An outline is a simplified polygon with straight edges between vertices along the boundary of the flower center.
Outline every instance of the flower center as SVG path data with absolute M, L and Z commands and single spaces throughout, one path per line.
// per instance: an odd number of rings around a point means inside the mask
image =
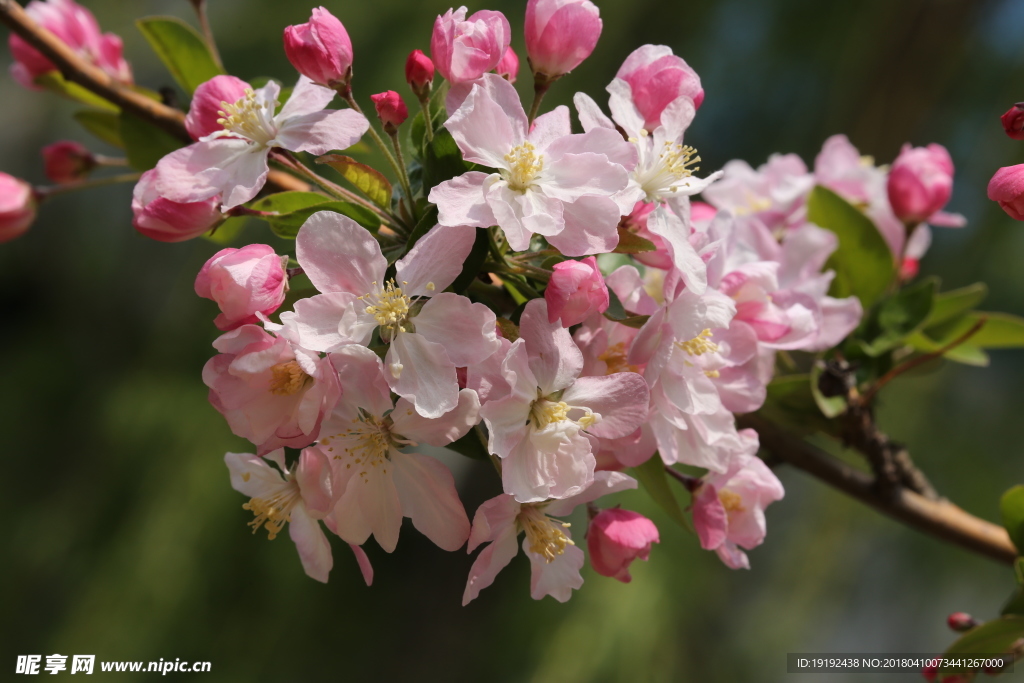
M 335 448 L 332 444 L 333 440 L 340 439 L 345 444 L 340 453 L 333 455 L 334 459 L 345 461 L 345 469 L 356 468 L 358 475 L 367 483 L 370 472 L 379 467 L 381 474 L 387 475 L 389 461 L 388 456 L 392 441 L 390 430 L 390 418 L 378 418 L 361 410 L 359 415 L 351 421 L 352 426 L 340 433 L 321 439 L 319 443 L 327 448 L 328 453 L 334 453 Z
M 565 402 L 560 401 L 556 403 L 543 399 L 534 402 L 531 412 L 531 417 L 537 429 L 543 429 L 553 423 L 563 421 L 567 419 L 569 407 Z
M 297 483 L 293 480 L 288 482 L 287 486 L 267 499 L 253 498 L 247 503 L 242 505 L 243 509 L 252 511 L 256 517 L 248 524 L 253 528 L 253 534 L 263 525 L 268 530 L 268 539 L 273 540 L 283 527 L 286 522 L 290 521 L 290 513 L 295 504 L 301 499 L 301 494 Z
M 638 372 L 638 367 L 635 365 L 628 364 L 627 359 L 628 353 L 625 342 L 619 342 L 608 347 L 602 354 L 598 356 L 598 359 L 606 363 L 607 370 L 606 375 L 616 374 L 622 372 Z
M 549 563 L 564 552 L 567 545 L 576 545 L 561 529 L 570 527 L 569 523 L 557 522 L 541 512 L 538 508 L 524 504 L 518 517 L 518 522 L 526 534 L 530 551 L 540 555 Z
M 740 513 L 746 510 L 743 505 L 741 496 L 733 491 L 725 490 L 721 490 L 718 494 L 719 499 L 727 513 Z
M 504 155 L 504 159 L 508 165 L 508 169 L 500 173 L 506 181 L 510 189 L 517 192 L 523 193 L 530 188 L 543 169 L 543 156 L 537 154 L 534 145 L 527 141 L 513 148 L 508 154 Z
M 699 356 L 711 352 L 717 352 L 719 349 L 718 345 L 707 340 L 713 335 L 710 329 L 704 329 L 699 335 L 687 341 L 675 342 L 675 345 L 681 350 L 692 356 Z
M 372 284 L 377 287 L 376 291 L 364 295 L 358 298 L 365 301 L 369 304 L 365 309 L 366 313 L 373 315 L 379 325 L 386 327 L 398 327 L 409 313 L 411 300 L 404 294 L 402 289 L 396 286 L 396 282 L 392 279 L 385 283 L 384 287 L 378 287 L 376 281 Z
M 271 368 L 272 377 L 270 389 L 272 394 L 284 396 L 292 395 L 300 391 L 311 378 L 301 367 L 295 359 L 287 362 L 277 364 Z
M 647 131 L 640 131 L 643 139 L 629 138 L 638 148 L 638 163 L 635 176 L 646 196 L 646 202 L 659 202 L 664 196 L 678 191 L 681 183 L 700 168 L 694 165 L 701 161 L 695 148 L 675 142 L 665 141 L 660 151 L 653 148 L 653 143 L 647 143 Z
M 217 112 L 221 117 L 217 121 L 225 130 L 265 147 L 274 140 L 277 134 L 277 128 L 273 120 L 274 113 L 278 102 L 276 100 L 268 106 L 258 101 L 255 92 L 249 87 L 244 97 L 232 104 L 221 101 L 222 109 Z

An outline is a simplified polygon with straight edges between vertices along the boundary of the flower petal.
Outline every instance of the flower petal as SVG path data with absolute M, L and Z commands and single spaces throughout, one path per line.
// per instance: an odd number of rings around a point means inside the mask
M 349 292 L 359 297 L 372 291 L 374 282 L 382 285 L 387 263 L 378 244 L 367 230 L 348 217 L 330 211 L 321 211 L 310 216 L 299 230 L 296 240 L 297 259 L 314 286 L 321 292 Z
M 439 213 L 438 221 L 441 225 L 454 226 L 489 227 L 497 222 L 485 199 L 484 184 L 489 175 L 478 171 L 471 171 L 450 180 L 445 181 L 432 188 L 429 193 L 428 200 L 437 205 Z
M 418 315 L 413 319 L 417 332 L 430 341 L 444 346 L 448 357 L 457 367 L 468 367 L 484 361 L 502 346 L 497 338 L 495 313 L 483 304 L 471 302 L 467 297 L 446 292 L 435 296 L 426 302 Z
M 300 504 L 292 508 L 289 524 L 289 535 L 294 542 L 304 569 L 307 575 L 323 583 L 327 583 L 329 573 L 333 566 L 333 560 L 330 544 L 318 522 L 309 515 L 304 505 Z
M 471 568 L 464 594 L 462 604 L 466 605 L 478 596 L 480 591 L 492 584 L 498 573 L 511 562 L 518 552 L 517 532 L 514 526 L 504 528 L 502 533 L 480 553 Z
M 458 550 L 468 539 L 470 532 L 470 523 L 456 491 L 453 478 L 447 467 L 434 458 L 414 453 L 406 454 L 394 452 L 391 457 L 394 470 L 394 482 L 401 500 L 403 515 L 411 518 L 415 528 L 441 548 L 450 551 Z
M 573 545 L 566 547 L 564 552 L 549 563 L 544 557 L 528 550 L 528 541 L 525 537 L 521 546 L 531 561 L 531 597 L 536 600 L 542 599 L 545 595 L 549 595 L 558 601 L 564 603 L 570 599 L 573 589 L 578 589 L 584 584 L 580 571 L 584 563 L 584 555 L 581 549 Z
M 401 398 L 396 402 L 394 411 L 390 415 L 393 422 L 392 432 L 419 443 L 424 443 L 435 446 L 444 446 L 464 436 L 479 420 L 480 403 L 476 393 L 470 389 L 462 389 L 459 393 L 458 404 L 456 408 L 435 419 L 427 419 L 418 414 L 408 400 Z
M 395 393 L 411 401 L 420 415 L 429 418 L 437 418 L 456 407 L 459 390 L 455 367 L 447 355 L 445 347 L 427 340 L 422 334 L 401 331 L 393 339 L 385 361 L 386 365 L 385 377 Z
M 420 238 L 409 252 L 403 258 L 396 262 L 396 279 L 407 296 L 432 296 L 445 290 L 461 273 L 464 263 L 474 244 L 477 231 L 464 227 L 453 227 L 437 225 Z
M 324 110 L 290 118 L 283 123 L 276 136 L 277 145 L 294 152 L 308 152 L 315 155 L 322 155 L 334 150 L 344 150 L 359 141 L 369 128 L 369 122 L 363 114 L 350 109 L 342 110 Z
M 602 377 L 580 377 L 563 393 L 562 400 L 572 407 L 586 407 L 601 415 L 601 419 L 594 425 L 587 428 L 588 432 L 600 438 L 619 438 L 629 435 L 642 425 L 647 418 L 650 395 L 646 380 L 640 375 L 633 372 L 622 372 Z
M 562 327 L 560 322 L 550 323 L 548 319 L 547 303 L 542 299 L 535 299 L 527 303 L 520 320 L 520 336 L 525 340 L 529 359 L 530 368 L 543 394 L 547 395 L 566 388 L 579 376 L 583 366 L 583 357 L 567 329 Z

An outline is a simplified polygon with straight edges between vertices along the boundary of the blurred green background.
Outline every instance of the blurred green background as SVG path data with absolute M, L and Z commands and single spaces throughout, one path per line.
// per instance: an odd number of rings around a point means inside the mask
M 663 540 L 627 586 L 584 569 L 585 585 L 567 605 L 528 598 L 529 564 L 521 555 L 469 608 L 459 606 L 471 556 L 440 551 L 407 525 L 393 557 L 366 544 L 377 573 L 373 588 L 364 587 L 350 552 L 338 542 L 329 586 L 305 577 L 290 540 L 250 535 L 242 497 L 230 488 L 222 453 L 249 450 L 208 404 L 199 371 L 212 352 L 214 305 L 192 293 L 193 275 L 218 246 L 203 240 L 168 246 L 142 238 L 130 228 L 129 187 L 54 198 L 26 237 L 0 247 L 0 358 L 0 453 L 6 483 L 0 505 L 5 530 L 0 545 L 0 667 L 6 680 L 17 654 L 96 654 L 99 660 L 209 659 L 216 681 L 400 680 L 493 681 L 785 681 L 786 652 L 936 652 L 954 640 L 943 620 L 953 610 L 993 618 L 1013 585 L 1010 569 L 906 529 L 796 471 L 779 469 L 788 497 L 770 509 L 768 542 L 751 554 L 752 571 L 731 572 L 637 494 L 622 499 L 658 522 Z M 984 279 L 993 289 L 985 308 L 1024 314 L 1024 230 L 984 197 L 986 182 L 997 167 L 1024 161 L 1024 146 L 1003 136 L 997 117 L 1024 94 L 1024 3 L 1018 0 L 712 1 L 605 0 L 599 3 L 606 28 L 594 56 L 553 89 L 549 104 L 566 103 L 577 89 L 605 102 L 602 90 L 628 52 L 645 42 L 669 44 L 699 72 L 708 96 L 686 141 L 699 148 L 707 172 L 736 157 L 760 165 L 772 151 L 797 152 L 810 163 L 826 136 L 845 131 L 862 152 L 889 163 L 903 142 L 945 144 L 958 167 L 951 209 L 968 215 L 969 228 L 937 231 L 921 273 L 941 275 L 946 289 Z M 999 493 L 1024 479 L 1021 452 L 1024 355 L 997 351 L 988 370 L 948 365 L 885 390 L 880 418 L 893 437 L 906 442 L 942 493 L 974 513 L 995 521 Z M 411 48 L 428 49 L 432 19 L 448 6 L 402 0 L 329 2 L 325 5 L 345 23 L 354 42 L 357 97 L 392 88 L 412 102 L 401 69 Z M 308 20 L 310 4 L 267 0 L 211 0 L 211 15 L 228 70 L 241 77 L 296 78 L 280 47 L 283 26 Z M 66 137 L 94 144 L 69 118 L 76 107 L 49 95 L 21 90 L 6 74 L 0 80 L 0 170 L 42 183 L 41 145 Z M 104 29 L 121 33 L 138 81 L 150 87 L 173 84 L 131 23 L 139 15 L 170 14 L 191 18 L 186 0 L 88 0 Z M 468 513 L 498 490 L 485 462 L 451 459 Z M 513 25 L 513 45 L 525 60 L 521 33 L 524 2 L 501 1 L 471 7 L 503 10 Z M 797 680 L 921 680 L 907 673 L 889 677 L 804 675 Z M 269 230 L 254 223 L 243 239 L 269 241 Z

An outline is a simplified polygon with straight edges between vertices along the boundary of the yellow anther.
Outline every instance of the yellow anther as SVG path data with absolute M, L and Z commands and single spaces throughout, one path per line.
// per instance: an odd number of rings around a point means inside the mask
M 709 370 L 704 372 L 705 376 L 706 376 L 710 378 L 719 378 L 721 373 L 717 370 Z
M 567 419 L 569 407 L 563 400 L 556 403 L 545 399 L 541 399 L 534 402 L 531 412 L 531 416 L 537 429 L 543 429 L 553 423 L 562 421 Z
M 549 563 L 558 556 L 563 554 L 567 546 L 575 544 L 561 529 L 570 527 L 569 523 L 558 522 L 548 517 L 537 508 L 529 505 L 523 505 L 517 520 L 526 534 L 529 550 L 542 556 Z
M 676 342 L 675 345 L 681 350 L 692 356 L 699 356 L 711 352 L 715 352 L 719 349 L 718 345 L 707 340 L 713 335 L 710 329 L 705 329 L 698 335 L 689 341 Z
M 373 315 L 379 325 L 384 326 L 397 326 L 403 321 L 409 312 L 411 300 L 403 292 L 402 288 L 397 286 L 394 280 L 389 280 L 382 288 L 378 287 L 376 292 L 369 293 L 358 298 L 364 299 L 370 304 L 365 309 L 366 313 Z
M 619 342 L 608 347 L 598 358 L 606 364 L 606 375 L 609 375 L 622 372 L 638 372 L 638 367 L 627 363 L 628 352 L 625 342 Z
M 348 445 L 340 455 L 334 455 L 335 459 L 346 461 L 346 469 L 350 469 L 352 464 L 360 465 L 359 476 L 366 482 L 369 470 L 380 467 L 381 474 L 387 474 L 388 457 L 391 446 L 390 419 L 363 414 L 352 421 L 352 426 L 343 432 L 327 437 L 333 440 L 343 439 Z
M 241 507 L 246 510 L 252 511 L 256 517 L 248 524 L 253 528 L 253 534 L 263 525 L 268 530 L 268 539 L 273 540 L 283 527 L 286 522 L 290 521 L 290 513 L 295 504 L 300 500 L 301 496 L 298 486 L 295 482 L 290 482 L 289 486 L 268 499 L 253 498 Z
M 727 513 L 740 513 L 745 511 L 741 496 L 733 491 L 727 490 L 720 490 L 718 494 L 719 499 Z
M 232 104 L 221 101 L 222 109 L 217 112 L 220 116 L 217 121 L 225 130 L 263 145 L 269 144 L 276 136 L 277 132 L 273 117 L 277 104 L 276 100 L 267 107 L 257 101 L 255 92 L 250 88 L 246 88 L 244 97 Z
M 271 368 L 272 377 L 270 389 L 273 394 L 286 396 L 295 394 L 302 389 L 311 377 L 304 371 L 296 360 L 277 364 Z
M 434 283 L 433 282 L 429 282 L 425 285 L 425 289 L 428 291 L 435 291 L 436 287 Z
M 689 168 L 701 160 L 695 148 L 688 145 L 682 145 L 678 143 L 665 141 L 660 157 L 663 164 L 670 171 L 680 180 L 691 175 L 694 171 L 699 171 L 699 167 Z
M 543 155 L 537 155 L 534 145 L 527 141 L 513 148 L 508 154 L 504 155 L 504 159 L 508 165 L 508 170 L 501 173 L 511 190 L 522 193 L 531 187 L 536 178 L 543 169 Z

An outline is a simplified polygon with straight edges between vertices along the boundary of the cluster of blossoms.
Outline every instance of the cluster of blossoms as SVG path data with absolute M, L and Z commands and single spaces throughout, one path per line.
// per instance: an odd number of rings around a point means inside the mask
M 607 88 L 607 107 L 580 92 L 569 107 L 538 113 L 544 92 L 593 52 L 603 24 L 590 0 L 528 0 L 524 36 L 536 97 L 528 115 L 514 86 L 519 70 L 509 22 L 500 12 L 451 10 L 436 19 L 428 55 L 416 49 L 407 61 L 405 78 L 422 109 L 426 139 L 450 135 L 465 169 L 428 187 L 405 168 L 399 132 L 410 112 L 395 90 L 372 95 L 375 112 L 394 149 L 394 156 L 352 97 L 353 48 L 342 22 L 320 7 L 307 23 L 284 30 L 284 51 L 300 76 L 286 99 L 274 80 L 258 88 L 234 76 L 218 75 L 196 88 L 183 125 L 194 142 L 165 156 L 138 180 L 132 200 L 135 228 L 154 239 L 175 242 L 206 234 L 232 215 L 280 216 L 245 206 L 267 190 L 272 165 L 322 187 L 325 202 L 354 197 L 301 163 L 295 152 L 321 156 L 350 147 L 370 134 L 402 183 L 392 206 L 356 205 L 377 215 L 374 229 L 333 208 L 308 215 L 296 232 L 294 260 L 261 243 L 218 251 L 204 266 L 195 281 L 196 294 L 218 303 L 216 354 L 202 370 L 212 404 L 257 452 L 225 455 L 233 487 L 248 497 L 254 527 L 275 536 L 287 523 L 307 575 L 325 582 L 334 562 L 324 527 L 351 546 L 368 584 L 373 572 L 361 547 L 371 536 L 388 553 L 397 545 L 403 517 L 445 551 L 482 548 L 468 577 L 463 602 L 474 599 L 522 548 L 532 564 L 531 596 L 565 601 L 581 585 L 584 554 L 562 519 L 582 504 L 588 511 L 587 548 L 595 572 L 629 582 L 631 561 L 647 558 L 659 530 L 639 512 L 597 505 L 600 498 L 638 485 L 624 470 L 656 464 L 687 484 L 698 541 L 731 568 L 749 568 L 747 553 L 766 538 L 765 508 L 785 495 L 780 481 L 758 456 L 758 435 L 737 427 L 736 416 L 762 407 L 778 354 L 831 350 L 858 326 L 863 314 L 859 299 L 828 296 L 834 273 L 824 266 L 838 245 L 835 234 L 808 221 L 807 200 L 816 185 L 830 188 L 874 219 L 908 280 L 931 240 L 928 225 L 961 226 L 964 219 L 942 212 L 952 190 L 952 162 L 943 147 L 905 148 L 890 169 L 876 167 L 840 135 L 827 140 L 812 173 L 795 155 L 776 155 L 756 170 L 740 160 L 701 177 L 697 151 L 683 140 L 705 97 L 698 74 L 667 46 L 644 45 L 629 55 Z M 90 15 L 69 0 L 33 2 L 38 19 L 113 78 L 130 80 L 117 39 L 100 35 Z M 419 450 L 467 440 L 486 453 L 501 477 L 502 492 L 468 517 L 446 465 Z M 2 240 L 27 227 L 34 213 L 30 186 L 3 176 Z M 75 182 L 97 162 L 86 150 L 66 146 L 52 153 L 57 182 Z M 45 72 L 47 66 L 12 37 L 19 80 Z M 350 159 L 347 167 L 385 184 L 384 176 Z M 307 278 L 312 289 L 297 291 L 296 277 Z M 74 17 L 79 30 L 60 33 Z M 349 106 L 328 108 L 338 96 Z

